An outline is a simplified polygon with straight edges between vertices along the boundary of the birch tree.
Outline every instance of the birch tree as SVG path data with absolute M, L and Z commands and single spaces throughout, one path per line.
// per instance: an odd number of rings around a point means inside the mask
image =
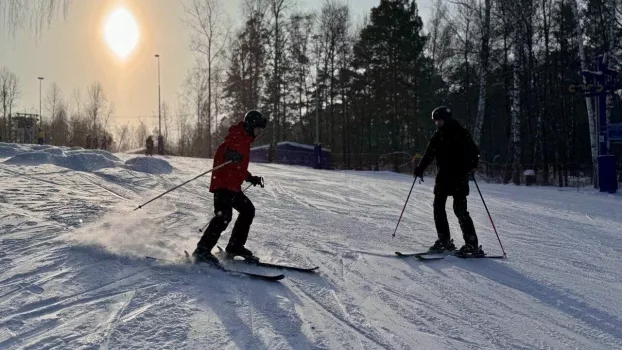
M 597 169 L 598 145 L 595 115 L 591 97 L 587 96 L 585 98 L 589 128 L 590 138 L 590 148 L 592 157 L 593 181 L 594 187 L 598 188 Z M 584 72 L 588 69 L 584 41 L 583 30 L 581 26 L 581 21 L 577 19 L 576 34 L 576 38 L 579 49 L 579 58 L 581 62 L 581 68 Z M 578 0 L 570 0 L 575 18 L 580 19 L 578 8 Z M 583 84 L 588 84 L 587 79 L 583 75 Z
M 480 23 L 480 30 L 481 34 L 480 43 L 480 51 L 479 56 L 480 60 L 479 83 L 479 95 L 478 100 L 477 113 L 474 125 L 473 137 L 477 145 L 481 144 L 482 131 L 486 107 L 487 87 L 488 89 L 487 79 L 489 68 L 490 44 L 491 20 L 491 16 L 492 0 L 484 0 L 483 5 L 480 1 L 478 8 Z

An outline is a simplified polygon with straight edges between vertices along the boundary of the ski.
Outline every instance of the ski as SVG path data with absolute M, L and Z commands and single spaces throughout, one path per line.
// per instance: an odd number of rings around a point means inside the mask
M 215 268 L 231 275 L 240 276 L 246 276 L 252 278 L 265 280 L 270 281 L 277 281 L 282 279 L 285 277 L 283 274 L 277 275 L 268 275 L 258 274 L 247 272 L 238 271 L 230 270 L 226 268 L 220 264 L 213 264 L 205 262 L 198 262 L 199 264 L 203 264 Z M 184 251 L 186 258 L 189 263 L 197 263 L 192 259 L 190 254 L 185 250 Z
M 506 256 L 498 255 L 467 255 L 455 254 L 453 255 L 459 258 L 466 259 L 486 258 L 495 259 L 504 259 L 505 257 Z
M 273 268 L 284 269 L 301 272 L 313 272 L 319 269 L 319 266 L 311 267 L 302 267 L 286 265 L 277 264 L 262 262 L 257 258 L 252 259 L 246 259 L 239 261 L 251 265 L 264 267 Z M 220 246 L 216 246 L 222 254 L 227 254 Z M 231 257 L 229 261 L 234 261 Z
M 191 264 L 200 264 L 217 269 L 230 275 L 238 277 L 247 277 L 251 278 L 264 280 L 269 281 L 278 281 L 286 277 L 282 274 L 278 275 L 269 275 L 257 274 L 248 272 L 236 271 L 227 269 L 221 265 L 212 264 L 205 262 L 206 263 L 198 262 L 194 262 L 190 255 L 187 251 L 184 251 L 185 255 L 185 259 L 174 260 L 168 259 L 159 258 L 150 256 L 145 256 L 146 259 L 157 261 L 163 261 L 175 263 L 183 262 Z
M 441 252 L 433 251 L 424 251 L 426 252 L 412 253 L 408 253 L 394 252 L 400 257 L 414 257 L 422 261 L 427 260 L 439 260 L 443 259 L 448 255 L 452 254 L 454 252 L 448 251 L 439 251 Z
M 401 257 L 415 257 L 422 261 L 436 260 L 440 260 L 444 259 L 448 256 L 453 256 L 464 259 L 488 258 L 491 259 L 504 259 L 506 256 L 496 255 L 480 255 L 460 254 L 456 251 L 450 252 L 445 251 L 443 252 L 429 252 L 411 253 L 407 253 L 395 252 L 395 254 Z
M 436 252 L 430 251 L 411 253 L 404 253 L 397 251 L 394 253 L 398 256 L 403 257 L 410 257 L 414 256 L 414 257 L 430 255 L 439 254 L 444 254 L 449 252 L 440 251 L 442 252 Z

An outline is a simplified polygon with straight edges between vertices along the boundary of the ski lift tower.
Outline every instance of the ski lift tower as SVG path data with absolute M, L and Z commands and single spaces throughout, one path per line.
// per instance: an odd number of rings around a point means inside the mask
M 608 68 L 608 59 L 607 54 L 596 57 L 596 65 L 597 71 L 584 70 L 579 73 L 588 81 L 593 81 L 593 84 L 585 84 L 570 85 L 570 91 L 574 92 L 578 90 L 583 91 L 586 97 L 593 97 L 595 108 L 596 129 L 598 144 L 597 182 L 601 192 L 616 193 L 618 186 L 618 182 L 616 176 L 616 165 L 615 156 L 609 153 L 611 142 L 615 143 L 622 142 L 622 123 L 608 123 L 607 112 L 607 98 L 608 94 L 612 94 L 617 90 L 622 89 L 622 85 L 616 82 L 616 77 L 619 72 Z
M 39 114 L 21 113 L 17 113 L 13 116 L 10 128 L 12 129 L 12 132 L 16 141 L 20 143 L 36 143 L 36 126 L 39 119 Z

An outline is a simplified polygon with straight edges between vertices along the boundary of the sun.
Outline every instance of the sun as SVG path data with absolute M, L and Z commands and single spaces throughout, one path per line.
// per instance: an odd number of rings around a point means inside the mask
M 120 58 L 124 58 L 128 56 L 137 45 L 140 37 L 138 26 L 131 12 L 125 8 L 118 8 L 110 14 L 106 22 L 104 30 L 105 39 L 110 49 Z

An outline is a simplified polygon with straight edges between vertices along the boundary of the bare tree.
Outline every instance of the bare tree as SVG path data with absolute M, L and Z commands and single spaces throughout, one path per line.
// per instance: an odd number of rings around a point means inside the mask
M 49 115 L 48 123 L 49 127 L 48 132 L 54 145 L 64 145 L 68 144 L 70 138 L 69 135 L 69 130 L 68 109 L 61 90 L 57 83 L 53 82 L 48 89 L 45 99 L 45 109 Z
M 346 36 L 348 32 L 349 19 L 349 9 L 347 5 L 334 0 L 326 0 L 321 9 L 319 19 L 319 33 L 322 50 L 323 71 L 320 78 L 321 84 L 329 87 L 327 99 L 330 99 L 330 119 L 325 121 L 327 132 L 323 133 L 331 138 L 327 142 L 332 146 L 336 145 L 335 138 L 335 108 L 333 108 L 335 101 L 336 78 L 338 65 L 338 53 L 341 43 L 347 40 Z
M 5 132 L 5 138 L 11 139 L 11 127 L 12 119 L 11 121 L 12 108 L 21 96 L 21 88 L 19 78 L 5 67 L 0 68 L 0 108 L 2 108 L 3 121 Z
M 105 92 L 101 83 L 96 81 L 91 84 L 87 89 L 86 115 L 92 122 L 92 132 L 96 137 L 98 130 L 98 118 L 105 118 L 106 124 L 109 119 L 110 114 L 108 114 L 110 105 Z
M 119 151 L 123 151 L 128 150 L 128 149 L 133 146 L 129 143 L 131 142 L 130 137 L 131 130 L 129 126 L 129 122 L 126 123 L 126 124 L 117 128 L 117 131 L 115 136 L 117 145 L 116 148 Z
M 52 82 L 47 91 L 45 99 L 45 108 L 51 119 L 55 117 L 60 105 L 64 104 L 64 99 L 61 92 L 60 88 L 56 82 Z
M 192 31 L 191 40 L 191 49 L 201 54 L 205 57 L 207 73 L 207 101 L 206 105 L 207 129 L 207 156 L 212 157 L 211 127 L 212 123 L 212 108 L 213 98 L 212 94 L 213 78 L 213 69 L 218 59 L 222 56 L 224 47 L 228 40 L 230 29 L 230 21 L 226 16 L 219 0 L 192 0 L 191 5 L 185 8 L 187 17 L 185 21 Z
M 169 127 L 171 123 L 170 107 L 166 101 L 163 101 L 161 107 L 161 116 L 164 126 L 164 134 L 163 136 L 165 140 L 169 140 Z
M 103 119 L 102 128 L 101 133 L 102 131 L 102 136 L 106 136 L 105 133 L 106 133 L 111 120 L 114 115 L 116 110 L 114 102 L 110 102 L 107 107 L 104 114 Z
M 82 96 L 81 90 L 78 88 L 74 88 L 72 93 L 70 102 L 68 103 L 71 117 L 81 117 L 82 115 L 82 109 L 83 105 Z
M 197 122 L 197 126 L 196 130 L 197 134 L 195 139 L 196 155 L 201 157 L 203 154 L 203 150 L 202 146 L 204 145 L 203 139 L 204 107 L 207 103 L 208 99 L 208 88 L 207 75 L 205 69 L 201 66 L 201 62 L 197 60 L 197 64 L 190 70 L 189 70 L 185 80 L 183 88 L 184 92 L 184 103 L 196 114 Z
M 7 30 L 7 34 L 13 37 L 18 30 L 23 29 L 30 30 L 37 38 L 41 35 L 44 29 L 50 25 L 52 20 L 62 11 L 64 17 L 67 15 L 69 6 L 72 0 L 4 0 L 0 2 L 0 17 L 1 19 L 0 26 L 4 26 Z
M 70 127 L 68 115 L 67 106 L 64 101 L 60 101 L 54 109 L 54 114 L 51 115 L 51 119 L 49 129 L 49 134 L 54 145 L 68 145 L 70 138 Z
M 445 75 L 445 65 L 452 56 L 453 52 L 452 41 L 453 43 L 454 28 L 452 24 L 448 23 L 447 18 L 448 7 L 443 0 L 436 0 L 432 11 L 431 18 L 428 24 L 429 39 L 427 43 L 428 47 L 427 48 L 436 69 L 443 78 Z
M 176 106 L 176 113 L 177 133 L 178 137 L 177 142 L 177 151 L 178 155 L 183 156 L 189 155 L 189 150 L 191 149 L 190 142 L 190 137 L 188 136 L 192 134 L 191 128 L 188 122 L 188 117 L 190 114 L 188 111 L 189 105 L 181 95 L 178 95 Z M 174 142 L 168 142 L 171 144 Z
M 288 48 L 288 55 L 291 59 L 291 66 L 289 74 L 288 83 L 293 89 L 291 97 L 293 101 L 292 105 L 296 107 L 297 117 L 297 123 L 300 129 L 300 137 L 308 143 L 310 138 L 303 119 L 305 112 L 309 110 L 309 89 L 308 78 L 310 77 L 311 63 L 310 41 L 313 34 L 314 17 L 312 13 L 296 13 L 291 16 L 288 29 L 290 37 Z
M 146 126 L 140 118 L 138 118 L 140 124 L 139 125 L 134 133 L 137 144 L 141 147 L 145 146 L 145 144 L 148 134 L 148 130 Z
M 271 36 L 273 44 L 272 49 L 273 70 L 270 85 L 272 92 L 271 100 L 273 105 L 272 108 L 272 139 L 273 147 L 270 149 L 274 150 L 278 138 L 283 124 L 280 113 L 280 108 L 282 91 L 281 86 L 283 78 L 283 73 L 280 65 L 283 58 L 284 51 L 283 49 L 285 40 L 283 31 L 282 30 L 283 26 L 284 14 L 290 4 L 290 0 L 269 0 L 270 13 L 272 17 L 272 34 Z

